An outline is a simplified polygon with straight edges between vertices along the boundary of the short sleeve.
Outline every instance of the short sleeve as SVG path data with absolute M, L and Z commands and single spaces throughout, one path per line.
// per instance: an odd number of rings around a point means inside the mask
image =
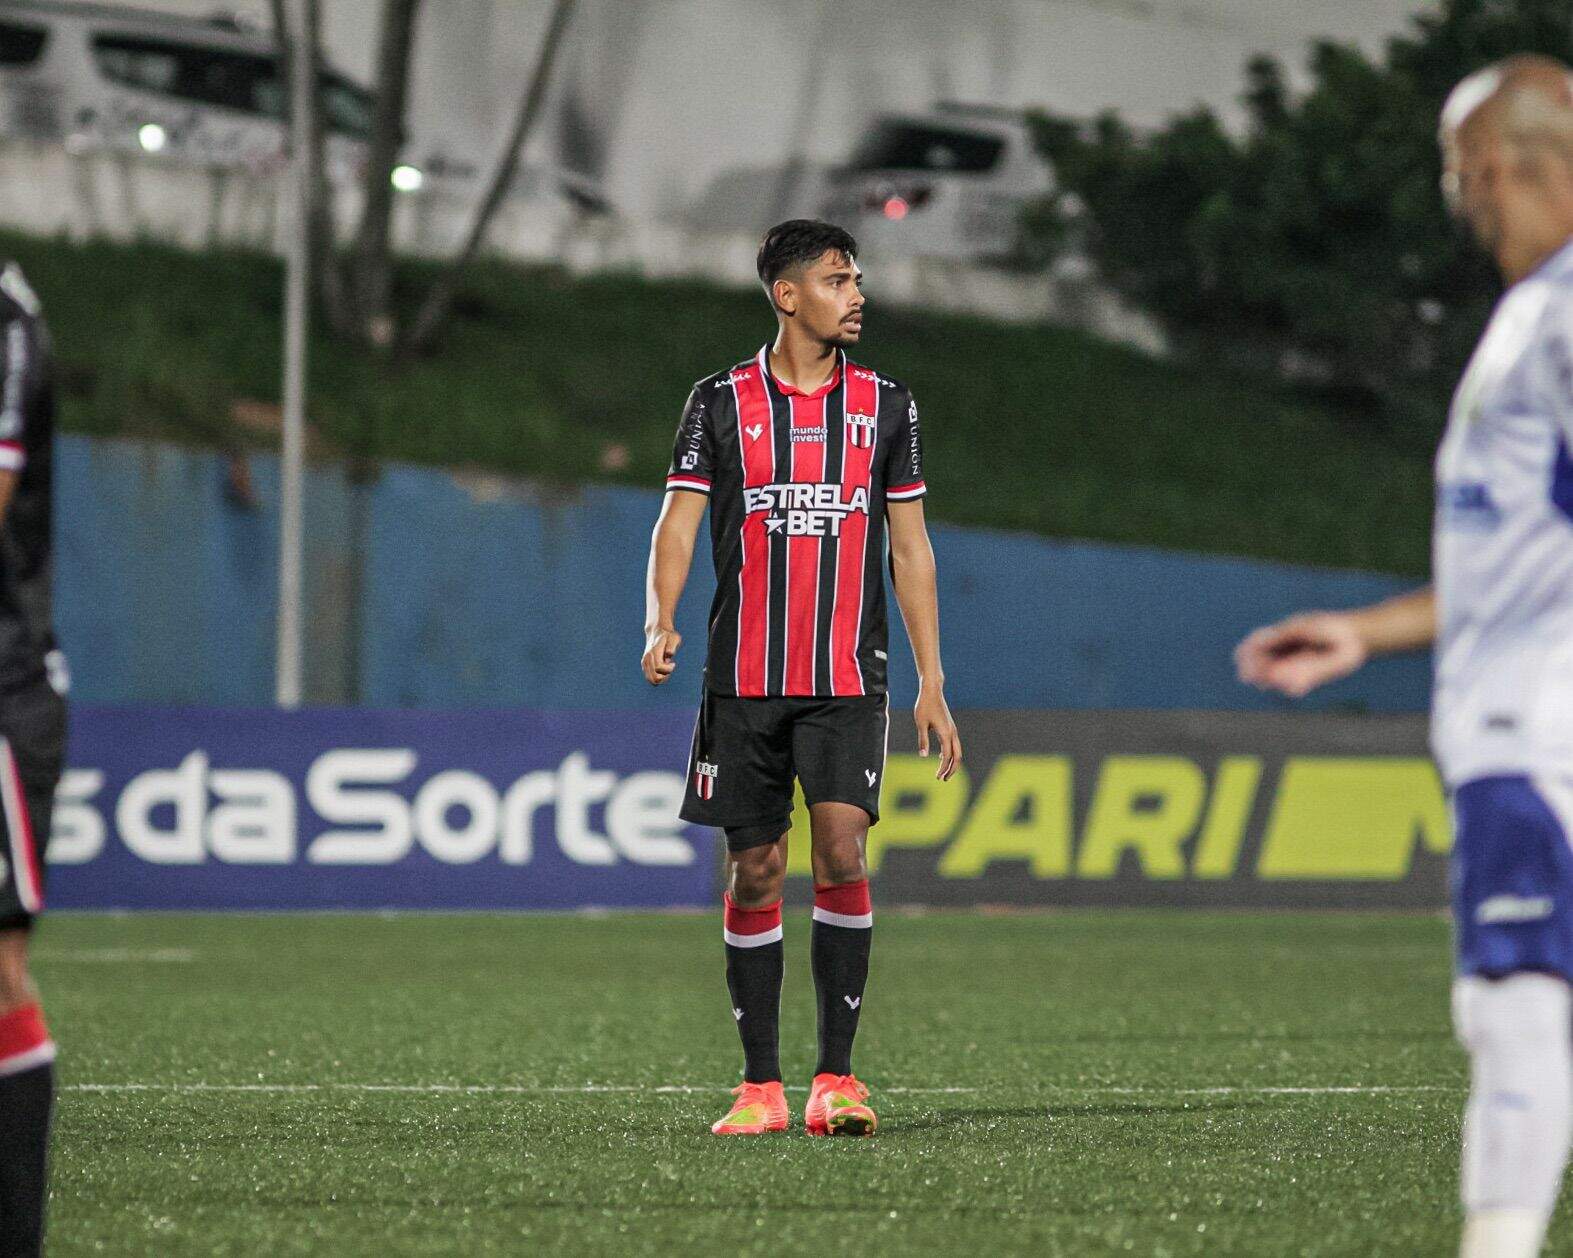
M 903 501 L 919 499 L 926 494 L 923 469 L 922 440 L 916 405 L 908 393 L 906 407 L 892 440 L 888 455 L 886 483 L 886 497 L 888 501 Z
M 6 321 L 3 327 L 3 341 L 0 345 L 0 470 L 17 471 L 24 467 L 28 402 L 36 391 L 40 351 L 36 328 L 29 319 L 18 316 Z
M 690 395 L 677 430 L 672 459 L 666 482 L 666 488 L 708 494 L 711 489 L 715 457 L 715 446 L 710 406 L 701 398 L 701 391 L 697 386 Z

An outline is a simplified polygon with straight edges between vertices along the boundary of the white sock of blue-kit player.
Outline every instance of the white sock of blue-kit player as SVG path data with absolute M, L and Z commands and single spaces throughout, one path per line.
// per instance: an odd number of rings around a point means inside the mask
M 1573 994 L 1564 980 L 1541 973 L 1519 973 L 1495 980 L 1468 976 L 1454 981 L 1453 1010 L 1456 1033 L 1470 1057 L 1470 1092 L 1464 1119 L 1461 1186 L 1467 1224 L 1460 1258 L 1533 1258 L 1538 1254 L 1557 1198 L 1573 1134 Z
M 1470 1214 L 1467 1219 L 1459 1252 L 1461 1258 L 1533 1258 L 1541 1252 L 1547 1220 L 1537 1211 L 1489 1210 Z

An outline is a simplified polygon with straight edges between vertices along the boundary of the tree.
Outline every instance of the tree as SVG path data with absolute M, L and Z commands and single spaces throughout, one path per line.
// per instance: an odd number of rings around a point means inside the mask
M 1447 92 L 1467 73 L 1512 52 L 1573 53 L 1573 0 L 1445 0 L 1439 12 L 1415 18 L 1408 34 L 1390 40 L 1380 64 L 1352 48 L 1323 42 L 1312 48 L 1310 91 L 1293 98 L 1277 61 L 1259 57 L 1246 66 L 1247 129 L 1235 137 L 1207 110 L 1181 116 L 1142 136 L 1111 114 L 1086 127 L 1047 115 L 1035 120 L 1039 147 L 1056 165 L 1063 191 L 1028 217 L 1025 231 L 1047 253 L 1072 236 L 1083 240 L 1108 283 L 1164 324 L 1179 352 L 1211 360 L 1291 371 L 1340 393 L 1399 437 L 1431 441 L 1445 413 L 1447 399 L 1498 289 L 1489 261 L 1448 218 L 1440 195 L 1436 119 Z
M 403 341 L 411 349 L 426 349 L 446 318 L 465 271 L 480 250 L 489 225 L 511 187 L 522 151 L 537 121 L 554 66 L 576 4 L 576 0 L 556 0 L 537 59 L 537 63 L 520 100 L 510 132 L 487 189 L 478 205 L 461 249 L 425 298 Z
M 374 86 L 376 102 L 363 173 L 363 204 L 359 226 L 345 264 L 347 273 L 344 285 L 361 336 L 372 345 L 388 346 L 393 339 L 391 234 L 396 192 L 392 179 L 405 136 L 410 69 L 414 48 L 415 23 L 421 0 L 384 0 Z
M 524 86 L 511 130 L 492 176 L 477 205 L 462 246 L 423 299 L 407 330 L 401 333 L 394 304 L 392 222 L 397 197 L 392 178 L 405 137 L 409 84 L 421 0 L 383 0 L 374 90 L 375 103 L 362 176 L 362 211 L 350 248 L 341 252 L 324 167 L 320 100 L 308 135 L 315 137 L 307 159 L 311 175 L 313 211 L 309 217 L 319 294 L 336 333 L 373 348 L 423 349 L 431 345 L 447 316 L 466 268 L 480 250 L 489 227 L 514 180 L 521 151 L 537 122 L 577 0 L 555 0 L 534 70 Z M 319 0 L 270 0 L 282 59 L 297 55 L 287 36 L 285 5 L 292 2 L 306 4 L 308 34 L 303 52 L 316 71 L 313 81 L 322 84 Z

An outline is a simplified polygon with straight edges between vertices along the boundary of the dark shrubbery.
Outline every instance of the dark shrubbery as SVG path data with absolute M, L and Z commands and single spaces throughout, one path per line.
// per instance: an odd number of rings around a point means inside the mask
M 1111 114 L 1083 127 L 1050 116 L 1038 119 L 1039 146 L 1053 159 L 1072 202 L 1064 197 L 1038 208 L 1027 222 L 1028 239 L 1046 253 L 1077 233 L 1115 289 L 1166 325 L 1177 350 L 1203 360 L 1281 371 L 1329 390 L 1384 433 L 1416 449 L 1430 446 L 1441 426 L 1448 398 L 1498 289 L 1490 263 L 1446 216 L 1439 190 L 1438 111 L 1450 88 L 1471 70 L 1516 51 L 1573 57 L 1573 0 L 1445 0 L 1439 13 L 1416 18 L 1410 34 L 1391 40 L 1380 65 L 1353 48 L 1319 43 L 1310 55 L 1310 90 L 1293 96 L 1277 62 L 1259 58 L 1246 68 L 1247 131 L 1231 136 L 1208 111 L 1177 117 L 1155 133 L 1140 136 Z

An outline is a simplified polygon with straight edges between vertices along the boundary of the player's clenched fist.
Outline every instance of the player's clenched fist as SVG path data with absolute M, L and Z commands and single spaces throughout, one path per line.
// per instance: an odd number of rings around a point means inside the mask
M 1365 661 L 1369 651 L 1353 617 L 1344 613 L 1313 612 L 1296 616 L 1252 632 L 1236 647 L 1235 660 L 1240 680 L 1261 689 L 1274 690 L 1298 699 L 1316 688 L 1354 673 Z
M 674 629 L 657 627 L 647 631 L 646 646 L 642 661 L 642 668 L 647 681 L 654 685 L 660 685 L 675 671 L 675 654 L 682 641 L 681 635 Z

